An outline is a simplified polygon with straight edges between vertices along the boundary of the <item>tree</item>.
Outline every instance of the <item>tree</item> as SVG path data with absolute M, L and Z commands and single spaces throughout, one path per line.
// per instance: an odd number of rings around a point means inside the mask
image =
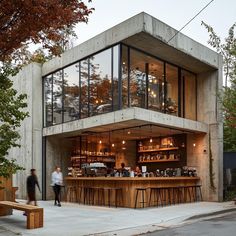
M 38 1 L 18 0 L 19 1 L 11 0 L 2 0 L 0 3 L 0 60 L 4 61 L 16 53 L 23 46 L 32 42 L 36 44 L 40 43 L 54 55 L 60 55 L 60 45 L 58 45 L 61 41 L 63 36 L 62 33 L 74 27 L 78 22 L 87 22 L 89 14 L 92 14 L 93 8 L 89 9 L 83 1 L 79 0 L 42 0 Z
M 11 74 L 13 76 L 17 72 L 15 69 L 11 69 L 10 65 L 6 64 L 1 68 L 0 75 L 0 176 L 7 177 L 14 173 L 18 170 L 22 169 L 18 164 L 17 166 L 15 159 L 9 160 L 5 158 L 8 153 L 8 150 L 12 147 L 17 147 L 20 145 L 17 142 L 20 136 L 16 129 L 20 126 L 21 121 L 25 119 L 29 114 L 23 110 L 27 105 L 25 101 L 26 95 L 22 94 L 18 95 L 16 90 L 12 88 L 13 82 L 8 78 Z
M 208 31 L 210 38 L 208 42 L 215 50 L 223 56 L 223 64 L 225 79 L 225 85 L 219 95 L 220 103 L 221 101 L 224 120 L 224 151 L 236 151 L 236 40 L 235 35 L 236 23 L 233 24 L 228 31 L 228 35 L 225 39 L 225 43 L 222 43 L 220 38 L 214 31 L 212 27 L 203 22 L 202 23 Z M 231 84 L 228 86 L 228 82 Z
M 21 123 L 29 114 L 24 110 L 27 107 L 25 94 L 17 94 L 17 92 L 13 87 L 13 82 L 9 79 L 18 73 L 22 66 L 22 64 L 26 64 L 31 61 L 44 62 L 51 56 L 60 55 L 64 50 L 70 36 L 75 34 L 73 29 L 77 23 L 82 22 L 87 23 L 89 16 L 94 9 L 88 8 L 84 1 L 78 0 L 42 0 L 38 1 L 20 0 L 1 0 L 0 3 L 0 176 L 8 177 L 13 173 L 23 168 L 16 164 L 16 160 L 6 158 L 8 152 L 11 147 L 19 147 L 18 140 L 20 136 L 17 130 L 20 127 Z M 38 50 L 32 55 L 28 50 L 28 44 L 41 44 L 43 49 Z M 44 49 L 49 51 L 49 56 L 45 57 Z

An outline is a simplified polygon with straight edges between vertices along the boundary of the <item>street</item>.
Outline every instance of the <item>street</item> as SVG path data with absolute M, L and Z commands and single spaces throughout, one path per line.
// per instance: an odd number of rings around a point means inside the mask
M 203 235 L 212 236 L 231 236 L 236 235 L 236 212 L 232 212 L 227 214 L 216 217 L 209 219 L 201 220 L 198 222 L 193 223 L 182 226 L 176 228 L 166 229 L 145 234 L 147 236 L 205 236 Z

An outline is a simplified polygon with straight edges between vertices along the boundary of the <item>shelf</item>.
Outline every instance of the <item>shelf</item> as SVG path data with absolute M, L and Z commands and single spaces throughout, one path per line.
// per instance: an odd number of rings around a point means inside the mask
M 142 161 L 138 161 L 138 163 L 146 163 L 159 162 L 176 162 L 180 161 L 180 159 L 176 159 L 172 160 L 165 159 L 163 160 L 154 160 Z
M 169 148 L 161 148 L 157 149 L 145 150 L 139 150 L 138 153 L 154 152 L 164 151 L 177 150 L 180 148 L 178 147 L 171 147 Z
M 74 156 L 70 158 L 73 159 L 83 159 L 96 157 L 107 158 L 111 158 L 111 157 L 115 158 L 115 155 L 88 155 L 86 156 Z

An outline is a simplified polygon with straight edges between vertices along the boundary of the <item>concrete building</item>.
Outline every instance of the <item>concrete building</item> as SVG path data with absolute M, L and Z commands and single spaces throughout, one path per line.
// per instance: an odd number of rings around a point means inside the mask
M 42 65 L 33 63 L 25 67 L 14 79 L 14 83 L 19 92 L 27 94 L 28 110 L 31 116 L 23 122 L 20 130 L 21 136 L 21 149 L 11 149 L 10 156 L 15 158 L 26 170 L 18 173 L 14 179 L 14 184 L 19 187 L 18 197 L 22 198 L 26 197 L 25 180 L 30 168 L 36 168 L 43 191 L 42 198 L 47 199 L 51 198 L 50 175 L 55 165 L 61 165 L 64 175 L 67 175 L 67 167 L 71 166 L 71 156 L 79 154 L 77 148 L 86 150 L 86 154 L 94 152 L 86 148 L 93 143 L 107 144 L 98 152 L 109 152 L 116 145 L 114 166 L 119 166 L 121 162 L 125 162 L 127 166 L 134 166 L 145 158 L 147 168 L 154 172 L 158 168 L 162 169 L 171 167 L 176 168 L 187 166 L 196 168 L 201 181 L 204 201 L 221 201 L 223 194 L 223 133 L 219 102 L 216 95 L 218 90 L 222 88 L 222 57 L 215 52 L 186 36 L 153 17 L 143 12 L 121 23 L 51 60 Z M 173 153 L 173 159 L 178 155 L 178 160 L 170 164 L 151 163 L 152 156 L 138 156 L 137 146 L 152 138 L 157 140 L 158 146 L 173 145 L 172 141 L 163 137 L 173 137 L 185 154 Z M 162 155 L 166 158 L 172 153 L 165 154 L 156 154 L 157 158 Z M 125 141 L 126 149 L 121 145 L 121 141 Z

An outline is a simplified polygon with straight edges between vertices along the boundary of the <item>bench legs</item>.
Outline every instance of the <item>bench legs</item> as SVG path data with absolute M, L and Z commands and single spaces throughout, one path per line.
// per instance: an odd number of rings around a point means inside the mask
M 40 211 L 27 213 L 27 229 L 33 229 L 43 227 L 43 210 Z

